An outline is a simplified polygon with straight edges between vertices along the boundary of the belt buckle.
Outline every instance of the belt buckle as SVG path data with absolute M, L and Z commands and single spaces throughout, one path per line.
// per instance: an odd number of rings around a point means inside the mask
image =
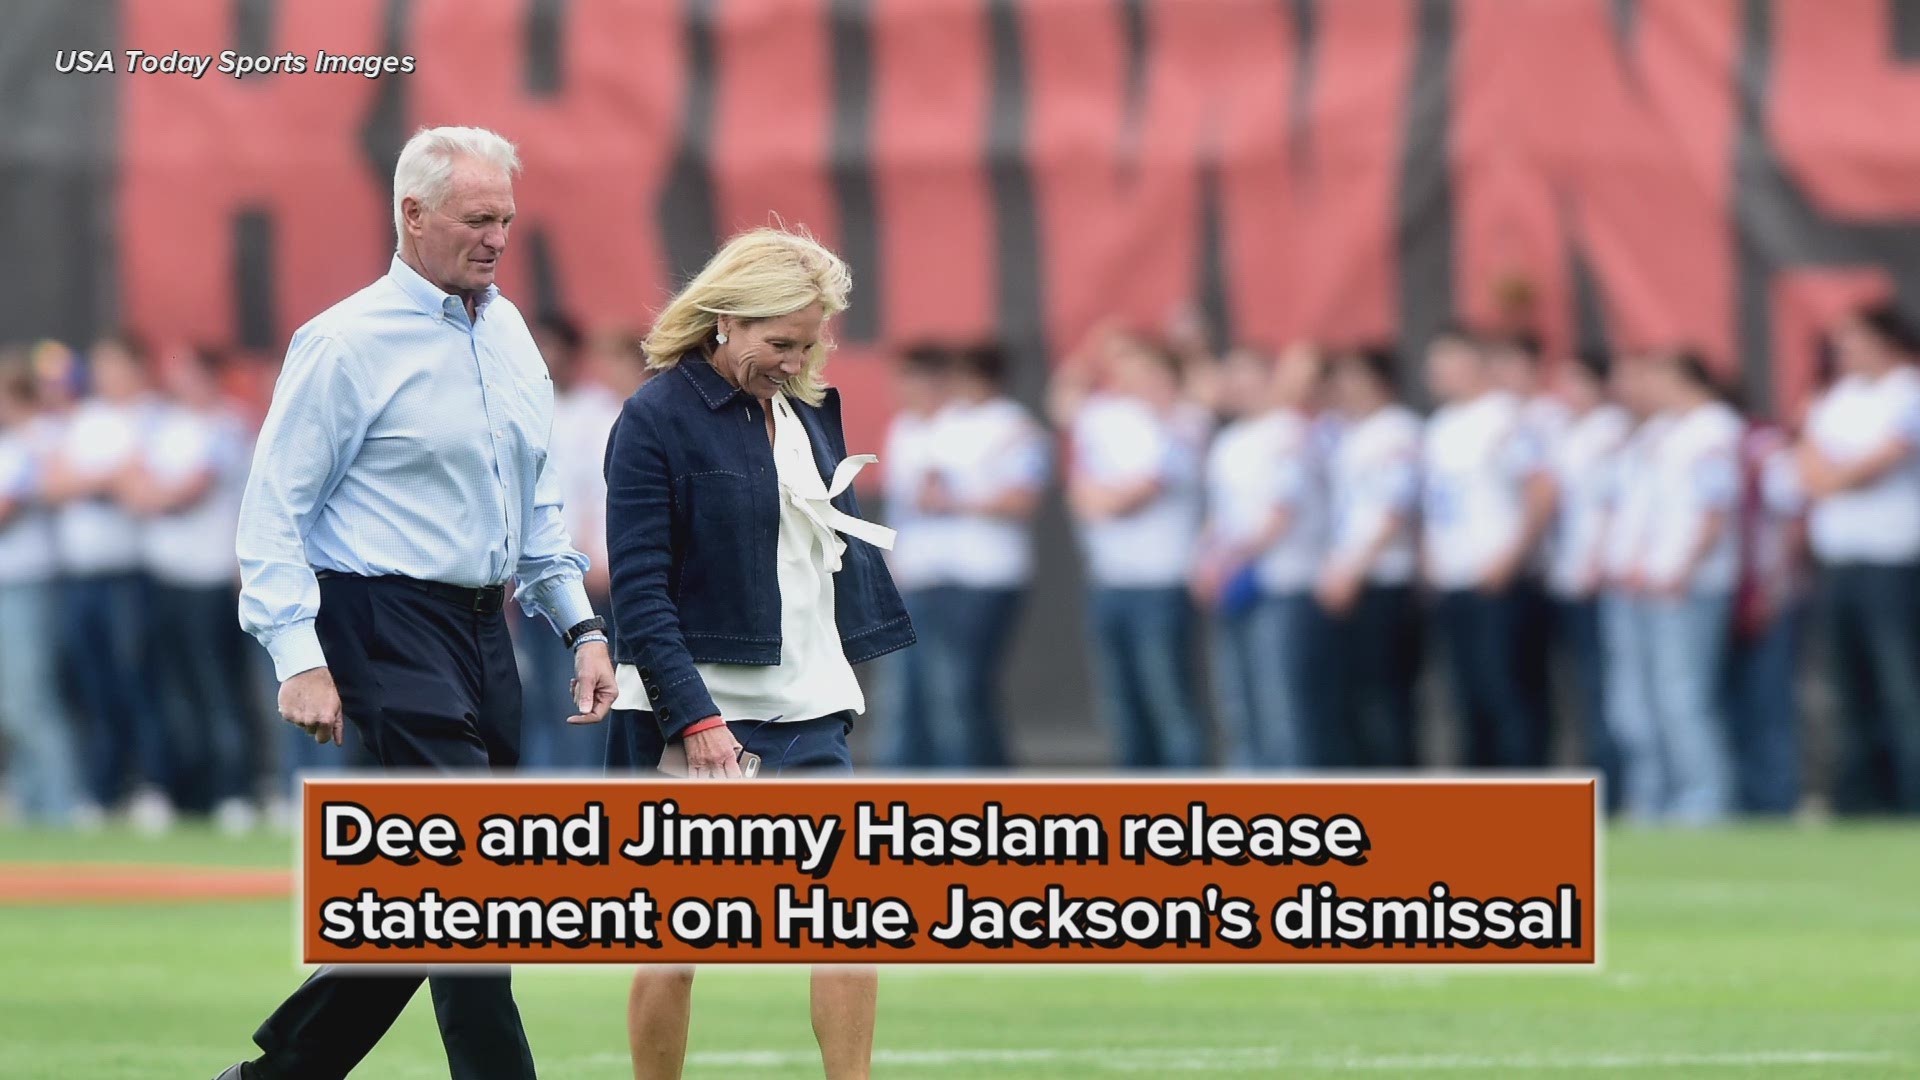
M 473 601 L 473 611 L 478 614 L 495 614 L 504 608 L 504 588 L 500 586 L 489 586 L 476 589 Z

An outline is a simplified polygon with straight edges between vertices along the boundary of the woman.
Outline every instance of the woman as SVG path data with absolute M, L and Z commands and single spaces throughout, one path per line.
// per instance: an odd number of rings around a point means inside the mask
M 1920 648 L 1920 369 L 1920 336 L 1892 304 L 1883 304 L 1849 317 L 1834 337 L 1840 378 L 1814 405 L 1797 458 L 1803 489 L 1811 504 L 1809 537 L 1822 571 L 1824 622 L 1844 731 L 1835 803 L 1842 812 L 1920 812 Z
M 860 520 L 850 482 L 872 456 L 846 457 L 839 395 L 822 380 L 829 351 L 826 322 L 847 306 L 851 276 L 841 259 L 805 235 L 763 228 L 735 236 L 660 313 L 644 345 L 655 376 L 626 402 L 609 446 L 607 523 L 619 695 L 609 736 L 609 766 L 678 767 L 694 778 L 738 777 L 742 750 L 760 755 L 765 773 L 849 774 L 847 735 L 866 702 L 851 666 L 910 645 L 914 630 L 878 549 L 891 545 L 891 531 Z M 644 967 L 636 974 L 629 1003 L 629 1031 L 636 1078 L 678 1077 L 683 1066 L 693 974 L 691 968 Z M 828 1078 L 868 1076 L 877 986 L 872 968 L 817 969 L 812 983 L 813 1019 Z
M 1694 825 L 1716 821 L 1732 809 L 1732 766 L 1722 705 L 1722 685 L 1739 563 L 1736 515 L 1740 497 L 1739 447 L 1745 423 L 1724 400 L 1702 358 L 1688 350 L 1661 356 L 1646 371 L 1652 399 L 1672 420 L 1649 460 L 1652 507 L 1639 566 L 1647 597 L 1653 726 L 1618 732 L 1627 769 L 1657 777 L 1659 814 L 1671 820 Z
M 1338 661 L 1336 707 L 1324 713 L 1332 723 L 1318 734 L 1318 764 L 1402 769 L 1413 766 L 1414 691 L 1419 671 L 1419 628 L 1412 590 L 1417 567 L 1416 528 L 1422 422 L 1398 401 L 1395 356 L 1383 347 L 1345 352 L 1335 357 L 1331 371 L 1332 398 L 1344 425 L 1331 456 L 1328 481 L 1335 498 L 1329 546 L 1315 594 L 1333 623 L 1328 635 Z

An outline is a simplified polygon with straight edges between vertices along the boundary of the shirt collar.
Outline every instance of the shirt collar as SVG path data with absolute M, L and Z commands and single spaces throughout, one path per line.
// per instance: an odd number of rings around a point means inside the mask
M 464 318 L 464 305 L 458 296 L 449 294 L 427 280 L 396 254 L 392 259 L 388 276 L 405 295 L 422 311 L 436 316 L 459 314 Z M 475 309 L 476 320 L 483 315 L 486 308 L 499 294 L 497 286 L 490 284 L 476 300 Z
M 717 411 L 742 392 L 721 375 L 706 358 L 687 356 L 674 366 L 693 384 L 711 411 Z

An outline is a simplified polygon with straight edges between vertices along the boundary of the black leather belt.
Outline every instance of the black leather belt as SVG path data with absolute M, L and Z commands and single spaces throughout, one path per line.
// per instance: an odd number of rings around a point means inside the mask
M 505 586 L 467 587 L 394 575 L 376 577 L 347 574 L 331 570 L 321 570 L 316 573 L 318 579 L 355 579 L 373 582 L 390 582 L 400 584 L 451 602 L 477 614 L 494 614 L 503 610 L 505 601 Z

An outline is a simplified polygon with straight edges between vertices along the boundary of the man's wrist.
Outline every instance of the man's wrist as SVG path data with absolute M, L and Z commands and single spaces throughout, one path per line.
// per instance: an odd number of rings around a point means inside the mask
M 594 630 L 583 634 L 572 642 L 572 649 L 577 652 L 580 647 L 592 643 L 598 643 L 602 645 L 607 645 L 609 640 L 604 631 Z
M 606 624 L 604 619 L 597 616 L 593 616 L 581 620 L 571 625 L 562 635 L 562 641 L 565 646 L 571 649 L 582 643 L 588 635 L 598 633 L 602 641 L 607 640 L 604 632 Z
M 289 624 L 265 644 L 273 660 L 277 680 L 281 682 L 312 669 L 326 666 L 326 657 L 320 644 L 313 620 L 307 619 Z

